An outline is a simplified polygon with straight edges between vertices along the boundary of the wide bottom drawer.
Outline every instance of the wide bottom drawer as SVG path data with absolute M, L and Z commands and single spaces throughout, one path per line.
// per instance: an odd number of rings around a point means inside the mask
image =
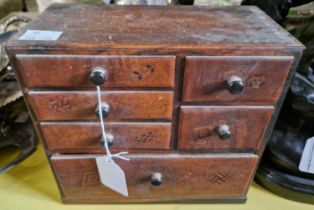
M 64 202 L 69 203 L 119 203 L 142 202 L 159 202 L 177 200 L 212 199 L 231 199 L 244 198 L 251 180 L 257 161 L 257 156 L 252 154 L 134 154 L 128 156 L 131 161 L 126 161 L 117 159 L 116 161 L 125 172 L 128 188 L 129 196 L 125 197 L 107 188 L 100 183 L 95 160 L 96 155 L 56 155 L 52 156 L 51 161 L 62 192 Z M 154 186 L 151 181 L 152 175 L 158 173 L 163 177 L 160 186 Z

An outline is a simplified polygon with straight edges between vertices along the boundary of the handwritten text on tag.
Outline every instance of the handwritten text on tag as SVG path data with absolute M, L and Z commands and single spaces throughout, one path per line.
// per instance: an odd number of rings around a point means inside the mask
M 52 31 L 34 30 L 27 30 L 26 32 L 21 35 L 18 39 L 19 40 L 26 40 L 43 41 L 54 41 L 58 39 L 61 36 L 62 32 L 60 31 Z

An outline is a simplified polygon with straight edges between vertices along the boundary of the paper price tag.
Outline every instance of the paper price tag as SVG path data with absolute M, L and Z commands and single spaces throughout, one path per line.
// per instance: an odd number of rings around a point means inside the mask
M 314 174 L 314 137 L 310 138 L 309 138 L 306 143 L 302 154 L 301 160 L 299 166 L 299 170 L 303 172 L 310 173 Z
M 101 183 L 105 186 L 111 189 L 116 192 L 120 193 L 124 196 L 128 196 L 128 192 L 125 175 L 123 170 L 112 160 L 109 161 L 108 157 L 106 156 L 96 157 L 96 162 L 100 178 Z
M 61 36 L 62 32 L 60 31 L 53 31 L 35 30 L 27 30 L 26 32 L 21 35 L 18 39 L 19 40 L 25 40 L 42 41 L 54 41 L 58 39 Z

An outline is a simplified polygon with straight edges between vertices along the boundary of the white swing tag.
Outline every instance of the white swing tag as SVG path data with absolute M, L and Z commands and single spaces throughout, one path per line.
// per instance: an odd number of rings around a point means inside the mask
M 35 30 L 27 30 L 26 32 L 21 35 L 18 39 L 19 40 L 26 40 L 43 41 L 54 41 L 58 39 L 61 36 L 62 32 L 60 31 L 53 31 Z
M 301 160 L 299 164 L 299 170 L 303 172 L 310 173 L 314 174 L 314 137 L 307 139 L 307 141 L 304 148 L 302 155 Z
M 113 161 L 113 159 L 109 160 L 107 156 L 96 157 L 96 162 L 100 178 L 101 183 L 105 186 L 113 190 L 114 191 L 119 193 L 126 197 L 128 196 L 128 192 L 125 175 L 123 170 Z

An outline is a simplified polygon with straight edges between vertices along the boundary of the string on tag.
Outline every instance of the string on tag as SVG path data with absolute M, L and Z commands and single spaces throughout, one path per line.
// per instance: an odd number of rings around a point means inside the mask
M 124 155 L 128 153 L 129 152 L 122 152 L 114 154 L 111 154 L 110 150 L 109 149 L 107 138 L 105 130 L 104 121 L 102 113 L 101 103 L 102 105 L 101 95 L 101 91 L 99 86 L 96 86 L 97 90 L 98 102 L 98 109 L 101 128 L 102 136 L 103 141 L 104 139 L 104 143 L 103 145 L 106 151 L 106 154 L 108 158 L 109 163 L 112 159 L 113 157 L 122 159 L 123 160 L 129 161 L 129 158 L 124 157 L 121 155 Z

